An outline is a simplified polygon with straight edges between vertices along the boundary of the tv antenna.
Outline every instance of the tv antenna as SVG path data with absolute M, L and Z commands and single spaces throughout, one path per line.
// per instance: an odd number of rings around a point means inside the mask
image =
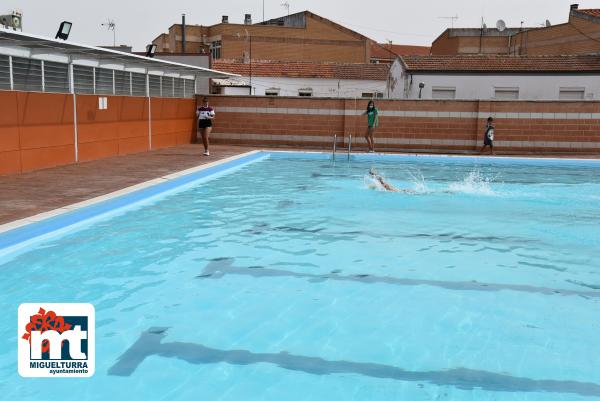
M 496 27 L 499 32 L 503 32 L 505 31 L 507 27 L 505 21 L 501 19 L 497 21 L 496 26 Z
M 290 13 L 290 3 L 287 1 L 284 2 L 280 5 L 287 10 L 287 14 L 289 17 Z
M 453 16 L 447 17 L 439 17 L 437 18 L 442 19 L 451 20 L 451 28 L 454 29 L 454 21 L 459 19 L 459 16 L 457 15 Z
M 116 47 L 116 24 L 114 20 L 108 19 L 107 18 L 107 22 L 101 24 L 101 26 L 106 27 L 108 31 L 112 30 L 113 32 L 113 47 Z

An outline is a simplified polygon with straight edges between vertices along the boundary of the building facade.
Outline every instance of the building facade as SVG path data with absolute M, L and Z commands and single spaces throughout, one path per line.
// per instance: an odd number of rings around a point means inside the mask
M 221 23 L 210 26 L 176 24 L 171 26 L 168 33 L 160 35 L 152 42 L 158 46 L 157 52 L 186 53 L 197 53 L 210 54 L 213 60 L 225 59 L 242 61 L 251 59 L 260 60 L 359 63 L 366 63 L 370 62 L 371 43 L 370 39 L 358 33 L 308 11 L 299 13 L 255 24 L 251 22 L 251 17 L 247 14 L 243 24 L 229 23 L 229 18 L 224 16 Z
M 443 32 L 433 43 L 431 49 L 431 55 L 489 54 L 520 55 L 575 55 L 600 53 L 600 9 L 579 9 L 575 3 L 570 10 L 568 22 L 558 25 L 534 28 L 507 28 L 501 31 L 495 28 L 466 28 L 449 29 Z
M 508 56 L 504 55 L 472 56 L 422 56 L 402 57 L 395 61 L 390 70 L 389 91 L 392 98 L 401 99 L 453 99 L 476 100 L 592 100 L 600 98 L 600 55 L 562 56 Z
M 249 63 L 241 63 L 233 61 L 220 60 L 213 62 L 213 67 L 218 70 L 240 75 L 242 78 L 222 80 L 213 80 L 212 94 L 234 95 L 283 96 L 312 97 L 378 98 L 387 97 L 387 85 L 389 65 L 383 64 L 346 64 L 294 62 L 256 61 Z

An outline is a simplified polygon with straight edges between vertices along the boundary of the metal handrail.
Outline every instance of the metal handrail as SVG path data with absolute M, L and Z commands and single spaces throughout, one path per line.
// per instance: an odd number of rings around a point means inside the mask
M 348 153 L 348 160 L 350 160 L 351 153 L 352 147 L 352 135 L 349 136 Z
M 336 149 L 337 141 L 337 134 L 334 134 L 333 151 L 333 159 L 335 160 Z

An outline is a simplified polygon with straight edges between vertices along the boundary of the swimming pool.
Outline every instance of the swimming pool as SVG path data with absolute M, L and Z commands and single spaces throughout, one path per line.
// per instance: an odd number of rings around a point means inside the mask
M 220 167 L 219 176 L 186 176 L 166 189 L 130 197 L 129 202 L 95 205 L 96 212 L 83 209 L 64 220 L 78 225 L 0 254 L 0 307 L 0 400 L 96 400 L 105 399 L 200 400 L 587 400 L 600 397 L 600 335 L 600 162 L 586 161 L 354 155 L 351 161 L 322 154 L 264 153 L 230 171 Z M 92 303 L 96 309 L 96 373 L 91 379 L 23 379 L 17 374 L 15 317 L 19 303 L 34 301 Z M 415 190 L 413 194 L 372 191 L 367 172 L 373 166 L 397 187 Z M 6 246 L 58 229 L 55 219 L 16 237 L 9 232 L 0 237 Z M 97 216 L 118 206 L 128 207 L 104 216 Z M 140 204 L 128 205 L 151 195 L 158 195 Z

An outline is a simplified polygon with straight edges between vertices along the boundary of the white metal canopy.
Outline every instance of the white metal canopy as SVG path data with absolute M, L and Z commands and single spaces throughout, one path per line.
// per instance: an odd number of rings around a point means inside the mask
M 33 58 L 42 58 L 46 56 L 52 58 L 59 59 L 76 64 L 101 66 L 106 65 L 121 66 L 122 69 L 140 69 L 152 74 L 186 76 L 198 78 L 226 78 L 233 77 L 238 75 L 205 68 L 142 56 L 99 47 L 84 45 L 73 42 L 54 39 L 7 29 L 0 27 L 0 54 L 4 53 L 9 55 Z

